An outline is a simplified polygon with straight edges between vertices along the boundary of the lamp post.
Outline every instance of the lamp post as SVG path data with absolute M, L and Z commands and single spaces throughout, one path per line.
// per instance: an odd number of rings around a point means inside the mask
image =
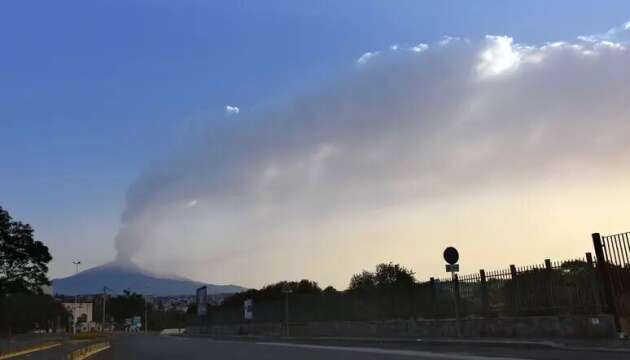
M 103 299 L 102 308 L 103 306 L 102 313 L 102 332 L 105 332 L 106 311 L 106 304 L 107 290 L 112 290 L 106 286 L 104 286 L 103 289 Z
M 145 314 L 144 318 L 145 322 L 145 335 L 149 334 L 148 333 L 148 306 L 147 297 L 145 294 L 144 298 L 145 306 Z
M 289 295 L 292 291 L 290 286 L 288 282 L 283 285 L 282 291 L 285 295 L 285 311 L 284 316 L 285 332 L 285 336 L 289 336 L 290 335 L 289 328 Z
M 78 294 L 76 292 L 75 295 L 75 304 L 73 310 L 73 335 L 76 335 L 76 328 L 78 323 L 78 319 L 76 315 L 77 309 L 78 298 Z M 81 264 L 81 261 L 74 261 L 72 262 L 75 266 L 75 275 L 78 274 L 79 265 Z

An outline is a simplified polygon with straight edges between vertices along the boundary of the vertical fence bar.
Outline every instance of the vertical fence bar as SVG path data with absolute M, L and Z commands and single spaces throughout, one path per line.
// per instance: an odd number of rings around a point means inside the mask
M 628 233 L 625 233 L 624 236 L 624 241 L 623 243 L 627 252 L 626 254 L 627 258 L 626 264 L 630 265 L 630 242 L 628 237 Z
M 612 238 L 608 238 L 608 244 L 612 243 L 614 245 L 613 247 L 613 251 L 615 254 L 615 265 L 620 265 L 622 264 L 621 257 L 621 252 L 619 248 L 619 235 L 613 235 L 613 237 Z
M 599 275 L 600 280 L 604 291 L 606 302 L 606 307 L 609 313 L 613 314 L 615 321 L 615 325 L 617 329 L 620 329 L 620 324 L 617 313 L 611 286 L 606 257 L 604 255 L 604 249 L 600 233 L 593 233 L 592 237 Z
M 462 333 L 461 322 L 461 313 L 460 304 L 461 306 L 460 297 L 460 289 L 458 276 L 456 273 L 452 273 L 452 283 L 454 295 L 455 303 L 455 313 L 456 317 L 457 337 L 461 337 Z
M 436 297 L 436 289 L 435 278 L 431 276 L 430 281 L 430 306 L 433 318 L 437 317 L 437 313 L 436 302 L 437 304 Z
M 511 278 L 513 289 L 513 297 L 512 301 L 513 301 L 515 315 L 518 315 L 520 311 L 519 286 L 517 279 L 517 271 L 515 265 L 511 264 L 510 266 L 510 270 Z
M 594 262 L 593 261 L 592 255 L 589 251 L 586 254 L 586 259 L 588 266 L 589 274 L 589 278 L 593 295 L 594 301 L 594 313 L 598 314 L 602 313 L 602 310 L 599 285 L 597 280 L 597 276 Z
M 547 281 L 547 285 L 546 287 L 548 291 L 547 293 L 549 302 L 548 303 L 550 308 L 553 309 L 555 308 L 554 292 L 553 273 L 552 274 L 553 269 L 552 264 L 550 259 L 545 259 L 544 264 L 545 262 L 545 277 Z
M 620 265 L 628 264 L 630 263 L 630 259 L 628 255 L 628 248 L 625 243 L 626 239 L 627 233 L 623 233 L 625 234 L 620 234 L 619 244 L 622 250 L 622 262 Z
M 482 307 L 481 311 L 482 311 L 483 316 L 488 316 L 490 311 L 489 310 L 489 297 L 487 284 L 486 275 L 484 269 L 479 270 L 480 279 L 481 301 Z

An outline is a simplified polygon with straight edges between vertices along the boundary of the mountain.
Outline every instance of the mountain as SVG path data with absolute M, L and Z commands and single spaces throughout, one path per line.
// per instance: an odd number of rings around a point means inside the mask
M 89 294 L 102 293 L 104 285 L 109 288 L 108 293 L 121 293 L 126 289 L 138 293 L 157 296 L 180 295 L 194 295 L 197 288 L 206 285 L 208 294 L 223 294 L 240 292 L 247 289 L 234 285 L 219 285 L 207 284 L 176 276 L 163 276 L 152 274 L 141 269 L 136 264 L 111 262 L 107 264 L 89 269 L 68 277 L 52 280 L 54 293 L 66 295 Z

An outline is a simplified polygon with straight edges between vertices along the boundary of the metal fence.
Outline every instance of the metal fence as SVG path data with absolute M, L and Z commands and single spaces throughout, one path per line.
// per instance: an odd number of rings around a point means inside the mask
M 319 321 L 374 320 L 424 318 L 450 318 L 456 316 L 456 309 L 465 317 L 529 316 L 537 315 L 593 314 L 602 312 L 602 295 L 597 278 L 596 265 L 589 253 L 583 258 L 554 262 L 547 260 L 541 264 L 517 267 L 512 264 L 509 268 L 490 271 L 481 270 L 477 273 L 415 283 L 412 287 L 392 288 L 367 292 L 342 292 L 307 294 L 290 294 L 289 299 L 289 321 L 294 322 Z M 284 320 L 284 297 L 271 300 L 254 302 L 252 322 L 280 322 Z M 230 304 L 211 308 L 204 323 L 243 323 L 243 304 Z
M 605 295 L 605 302 L 608 312 L 615 314 L 617 328 L 630 333 L 630 233 L 626 232 L 624 233 L 602 236 L 598 233 L 592 234 L 594 248 L 598 258 L 598 263 L 600 267 L 600 277 Z
M 455 312 L 455 301 L 459 300 L 461 313 L 466 316 L 474 315 L 483 316 L 515 316 L 600 313 L 602 309 L 601 304 L 602 294 L 598 287 L 596 268 L 591 256 L 587 254 L 586 258 L 554 262 L 547 260 L 542 264 L 519 267 L 513 265 L 509 268 L 486 272 L 482 269 L 476 274 L 457 276 L 451 279 L 431 280 L 431 291 L 444 293 L 443 298 L 452 298 L 451 306 L 443 306 L 439 311 L 429 311 L 422 314 L 427 317 L 452 316 Z

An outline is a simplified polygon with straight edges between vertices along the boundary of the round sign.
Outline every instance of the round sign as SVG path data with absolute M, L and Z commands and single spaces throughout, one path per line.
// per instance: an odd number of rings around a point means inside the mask
M 457 263 L 459 259 L 459 254 L 457 250 L 453 247 L 448 247 L 444 250 L 443 254 L 443 257 L 446 262 L 452 265 Z

